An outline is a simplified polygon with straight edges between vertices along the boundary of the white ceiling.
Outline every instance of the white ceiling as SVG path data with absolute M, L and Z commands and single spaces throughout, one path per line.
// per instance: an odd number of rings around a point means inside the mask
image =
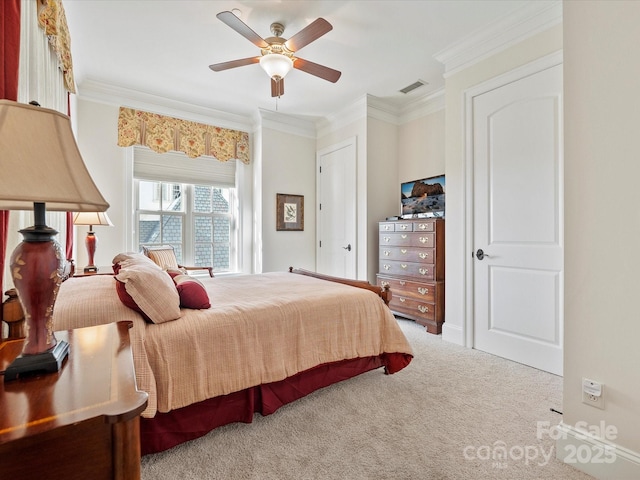
M 444 85 L 444 66 L 434 58 L 435 54 L 536 0 L 404 0 L 388 1 L 362 0 L 337 1 L 327 0 L 249 0 L 245 1 L 189 0 L 63 0 L 70 31 L 75 78 L 80 96 L 94 85 L 104 85 L 149 94 L 202 107 L 245 116 L 252 116 L 260 109 L 313 118 L 327 116 L 335 113 L 367 94 L 384 99 L 397 107 L 442 89 Z M 263 38 L 271 37 L 270 24 L 276 21 L 285 25 L 284 38 L 289 38 L 318 17 L 323 17 L 333 26 L 333 30 L 300 50 L 297 56 L 341 71 L 342 77 L 334 84 L 294 69 L 285 78 L 285 93 L 278 101 L 270 96 L 270 80 L 258 63 L 217 73 L 207 68 L 211 64 L 260 55 L 259 48 L 216 18 L 216 13 L 239 8 L 241 19 Z M 398 91 L 419 79 L 429 83 L 406 95 Z

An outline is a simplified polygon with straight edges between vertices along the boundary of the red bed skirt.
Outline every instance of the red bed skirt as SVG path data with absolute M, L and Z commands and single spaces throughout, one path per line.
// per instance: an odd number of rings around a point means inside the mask
M 280 381 L 253 387 L 237 392 L 207 400 L 165 413 L 158 413 L 152 418 L 141 417 L 140 427 L 141 447 L 142 455 L 159 452 L 204 435 L 215 428 L 234 422 L 251 423 L 255 412 L 268 416 L 282 406 L 303 397 L 316 390 L 374 369 L 384 366 L 386 373 L 395 373 L 410 363 L 412 355 L 399 353 L 392 353 L 374 357 L 359 358 L 324 364 L 297 374 Z

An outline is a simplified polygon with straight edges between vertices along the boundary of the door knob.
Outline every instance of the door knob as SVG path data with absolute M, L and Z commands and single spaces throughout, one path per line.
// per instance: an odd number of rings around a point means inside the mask
M 348 251 L 351 251 L 351 245 L 349 244 L 345 247 L 341 247 L 344 249 Z
M 483 260 L 486 256 L 486 258 L 490 258 L 490 256 L 485 253 L 484 252 L 482 249 L 478 249 L 475 255 L 478 260 Z

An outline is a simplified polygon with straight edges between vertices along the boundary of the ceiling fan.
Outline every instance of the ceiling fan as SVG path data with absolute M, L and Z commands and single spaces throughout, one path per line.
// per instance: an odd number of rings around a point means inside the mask
M 271 97 L 279 97 L 284 94 L 284 76 L 293 68 L 297 69 L 334 83 L 340 78 L 342 72 L 293 56 L 297 51 L 333 29 L 332 25 L 323 18 L 319 18 L 304 28 L 288 40 L 281 37 L 285 27 L 280 23 L 271 23 L 271 31 L 274 36 L 264 39 L 255 32 L 233 13 L 229 11 L 223 11 L 216 17 L 261 49 L 261 56 L 252 57 L 214 64 L 208 67 L 217 72 L 256 63 L 260 63 L 271 79 Z

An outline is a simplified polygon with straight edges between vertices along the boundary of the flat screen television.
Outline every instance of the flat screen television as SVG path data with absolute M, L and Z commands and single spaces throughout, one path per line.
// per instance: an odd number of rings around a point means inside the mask
M 401 186 L 401 218 L 445 217 L 445 175 L 440 175 L 402 183 Z

